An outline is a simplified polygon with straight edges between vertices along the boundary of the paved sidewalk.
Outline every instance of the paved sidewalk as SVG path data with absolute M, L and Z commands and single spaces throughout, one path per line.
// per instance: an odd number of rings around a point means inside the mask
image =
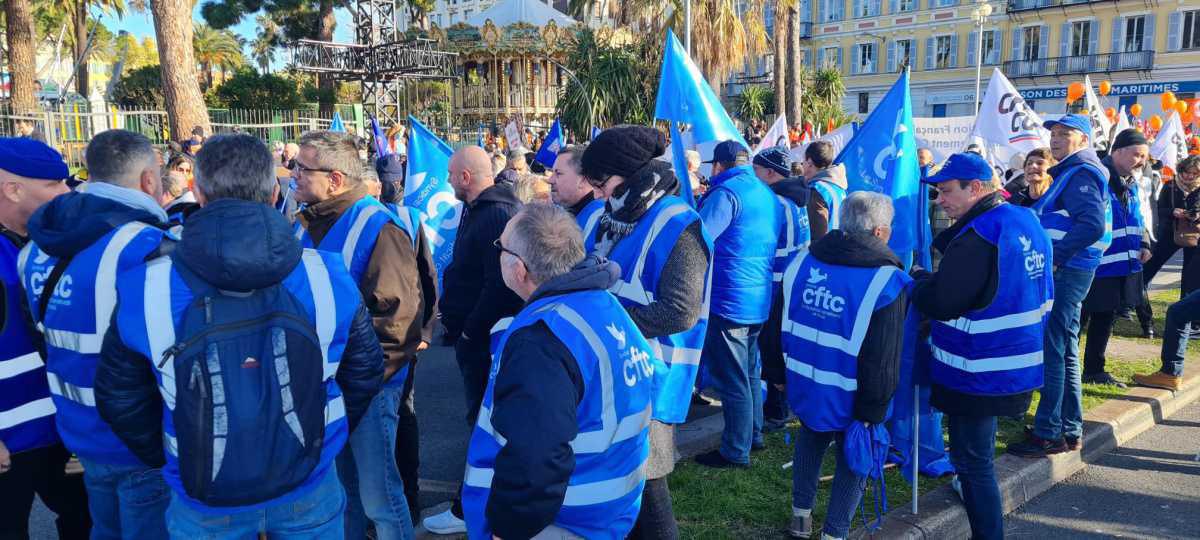
M 1200 463 L 1194 460 L 1200 450 L 1200 401 L 1196 401 L 1120 447 L 1101 457 L 1079 473 L 1026 504 L 1006 518 L 1006 536 L 1010 538 L 1200 538 Z

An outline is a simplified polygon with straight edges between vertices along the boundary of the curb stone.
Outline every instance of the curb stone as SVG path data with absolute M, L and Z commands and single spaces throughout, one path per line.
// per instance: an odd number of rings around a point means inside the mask
M 1089 463 L 1145 431 L 1200 397 L 1200 369 L 1192 369 L 1185 372 L 1182 386 L 1178 392 L 1135 386 L 1126 394 L 1109 400 L 1084 415 L 1083 451 L 1054 455 L 1047 459 L 1028 459 L 1005 454 L 995 460 L 996 473 L 1006 515 L 1086 467 Z M 885 516 L 882 528 L 871 535 L 860 529 L 851 533 L 852 538 L 926 539 L 969 538 L 971 534 L 968 518 L 957 494 L 947 484 L 920 497 L 920 516 L 914 516 L 907 507 L 890 512 Z

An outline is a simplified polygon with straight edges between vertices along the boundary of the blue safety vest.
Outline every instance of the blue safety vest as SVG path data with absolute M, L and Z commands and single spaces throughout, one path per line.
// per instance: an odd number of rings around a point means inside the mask
M 854 395 L 857 390 L 857 368 L 858 356 L 872 316 L 877 309 L 896 300 L 911 279 L 898 266 L 856 267 L 827 264 L 804 251 L 788 265 L 783 279 L 784 317 L 782 324 L 782 346 L 786 364 L 788 404 L 806 426 L 816 431 L 842 431 L 852 423 Z
M 1139 258 L 1142 245 L 1141 241 L 1144 227 L 1137 184 L 1131 184 L 1127 196 L 1129 203 L 1122 203 L 1115 194 L 1109 191 L 1112 216 L 1112 232 L 1111 243 L 1104 252 L 1096 271 L 1096 277 L 1116 277 L 1132 275 L 1142 270 L 1142 264 Z
M 400 229 L 410 236 L 414 251 L 419 251 L 418 246 L 418 242 L 422 240 L 420 233 L 422 231 L 423 217 L 421 212 L 415 208 L 399 205 L 395 203 L 382 203 L 391 213 L 394 221 Z
M 818 179 L 809 186 L 823 198 L 827 205 L 829 213 L 828 220 L 828 230 L 840 229 L 840 206 L 847 195 L 846 189 L 831 182 Z
M 992 302 L 985 308 L 971 311 L 956 319 L 948 321 L 933 321 L 931 329 L 932 354 L 931 377 L 936 383 L 959 392 L 977 395 L 1006 395 L 1024 392 L 1041 387 L 1043 382 L 1043 335 L 1045 319 L 1053 304 L 1052 244 L 1049 236 L 1029 209 L 1002 204 L 976 217 L 959 232 L 973 230 L 988 243 L 998 247 L 997 290 Z
M 728 191 L 737 202 L 734 210 L 735 214 L 727 227 L 714 242 L 711 313 L 739 324 L 755 324 L 765 322 L 770 311 L 775 250 L 781 225 L 775 210 L 774 193 L 754 175 L 750 167 L 742 165 L 725 171 L 711 179 L 713 186 L 706 194 L 705 198 L 719 191 Z
M 45 367 L 41 357 L 34 347 L 21 307 L 22 286 L 17 270 L 18 248 L 7 239 L 0 237 L 0 285 L 4 290 L 4 321 L 0 333 L 0 439 L 12 454 L 47 446 L 60 442 L 54 423 L 55 408 L 49 392 Z
M 1035 202 L 1031 208 L 1038 215 L 1041 224 L 1055 244 L 1064 237 L 1074 224 L 1066 208 L 1058 208 L 1055 203 L 1072 176 L 1086 168 L 1098 177 L 1094 187 L 1104 194 L 1105 210 L 1105 231 L 1101 238 L 1090 246 L 1082 250 L 1067 261 L 1055 261 L 1055 264 L 1082 270 L 1095 270 L 1099 265 L 1103 254 L 1112 241 L 1113 231 L 1113 217 L 1110 191 L 1107 184 L 1108 172 L 1087 163 L 1081 163 L 1079 166 L 1072 168 L 1060 178 L 1055 178 L 1047 193 Z
M 122 274 L 119 279 L 117 292 L 120 299 L 117 320 L 125 345 L 149 359 L 163 400 L 163 433 L 166 464 L 162 470 L 165 481 L 180 499 L 198 510 L 204 511 L 210 508 L 189 497 L 182 485 L 178 462 L 178 448 L 173 418 L 177 385 L 185 384 L 174 372 L 175 362 L 159 362 L 167 350 L 176 344 L 176 332 L 183 328 L 184 311 L 195 298 L 169 257 L 160 257 Z M 324 439 L 319 461 L 306 481 L 289 494 L 247 507 L 211 509 L 223 513 L 264 507 L 299 497 L 321 481 L 347 440 L 348 430 L 342 393 L 335 379 L 356 309 L 362 303 L 357 287 L 343 271 L 344 265 L 337 254 L 307 249 L 302 252 L 301 262 L 282 282 L 283 288 L 293 295 L 305 309 L 316 331 L 324 361 L 323 372 L 326 395 Z
M 298 219 L 294 226 L 295 235 L 304 247 L 340 253 L 348 271 L 356 283 L 360 282 L 365 272 L 379 234 L 383 227 L 389 222 L 398 224 L 398 219 L 381 203 L 373 197 L 367 196 L 357 201 L 344 212 L 326 234 L 319 245 L 314 245 L 311 238 Z
M 593 237 L 600 218 L 604 213 L 606 205 L 606 201 L 602 199 L 597 199 L 587 204 L 576 217 L 577 222 L 584 234 L 585 241 L 588 240 L 589 234 Z
M 82 457 L 101 463 L 135 465 L 143 465 L 115 435 L 97 412 L 93 386 L 102 343 L 116 303 L 116 279 L 121 273 L 142 263 L 146 257 L 158 247 L 167 233 L 154 226 L 134 221 L 116 228 L 74 256 L 59 280 L 48 303 L 44 318 L 38 318 L 37 309 L 45 282 L 59 259 L 42 251 L 32 242 L 21 252 L 19 264 L 27 301 L 37 325 L 44 335 L 47 352 L 47 376 L 52 397 L 57 410 L 56 421 L 59 433 L 67 448 Z
M 651 348 L 615 297 L 606 291 L 590 290 L 548 297 L 532 302 L 513 318 L 500 321 L 492 330 L 493 356 L 489 380 L 469 446 L 461 500 L 470 539 L 490 539 L 492 535 L 485 513 L 491 487 L 495 457 L 507 441 L 491 424 L 494 386 L 506 342 L 515 331 L 542 321 L 571 353 L 583 379 L 584 394 L 577 407 L 578 434 L 571 444 L 575 463 L 555 525 L 587 539 L 622 539 L 631 530 L 639 512 L 649 447 L 648 436 L 651 413 Z
M 773 283 L 775 287 L 780 287 L 786 267 L 795 254 L 809 247 L 811 235 L 807 210 L 799 207 L 792 201 L 780 195 L 775 195 L 779 203 L 776 207 L 779 217 L 779 221 L 782 225 L 777 243 L 773 272 Z
M 616 244 L 606 257 L 620 266 L 622 277 L 610 290 L 620 301 L 623 306 L 647 306 L 655 300 L 660 283 L 661 273 L 678 239 L 686 228 L 700 219 L 699 214 L 678 196 L 668 196 L 660 199 L 640 218 L 632 232 Z M 654 367 L 653 393 L 654 397 L 654 419 L 666 423 L 683 423 L 687 417 L 705 338 L 708 320 L 709 282 L 711 265 L 705 278 L 704 303 L 699 320 L 691 329 L 678 333 L 651 339 Z M 585 249 L 590 253 L 594 249 L 599 213 L 589 220 L 590 229 L 584 229 Z M 712 252 L 712 242 L 700 227 L 708 252 Z

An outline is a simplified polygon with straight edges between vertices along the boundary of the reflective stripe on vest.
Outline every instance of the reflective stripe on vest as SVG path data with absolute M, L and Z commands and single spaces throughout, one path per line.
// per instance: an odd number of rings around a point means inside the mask
M 1123 203 L 1115 194 L 1110 192 L 1110 205 L 1112 209 L 1113 227 L 1112 242 L 1105 251 L 1096 270 L 1096 278 L 1129 276 L 1141 271 L 1142 263 L 1140 259 L 1143 227 L 1139 196 L 1139 187 L 1135 184 L 1129 186 L 1127 197 L 1128 203 Z
M 1113 213 L 1111 201 L 1111 192 L 1108 186 L 1106 173 L 1089 164 L 1081 164 L 1071 169 L 1060 178 L 1056 178 L 1045 195 L 1038 199 L 1031 208 L 1038 216 L 1040 223 L 1053 242 L 1059 242 L 1074 225 L 1067 209 L 1051 210 L 1068 182 L 1076 173 L 1085 168 L 1097 173 L 1100 179 L 1099 185 L 1094 186 L 1102 192 L 1105 208 L 1105 230 L 1100 239 L 1076 254 L 1069 261 L 1055 261 L 1055 265 L 1060 265 L 1087 270 L 1094 270 L 1099 264 L 1103 253 L 1112 242 L 1113 232 Z
M 811 187 L 816 190 L 826 203 L 828 208 L 828 230 L 840 229 L 840 206 L 846 196 L 846 190 L 829 181 L 819 179 L 812 183 Z
M 6 323 L 0 325 L 0 439 L 10 452 L 14 454 L 51 445 L 59 441 L 54 422 L 55 407 L 49 392 L 45 367 L 40 354 L 34 349 L 30 328 L 24 323 L 21 294 L 22 287 L 18 269 L 19 249 L 6 238 L 0 237 L 0 289 L 7 291 L 0 306 L 0 315 Z
M 318 245 L 314 245 L 312 239 L 298 220 L 295 225 L 297 239 L 301 241 L 302 246 L 340 253 L 346 268 L 350 273 L 356 283 L 361 280 L 378 237 L 378 232 L 386 223 L 374 220 L 378 214 L 392 223 L 397 223 L 396 217 L 383 204 L 369 196 L 358 200 L 340 216 L 322 239 Z
M 808 248 L 811 236 L 807 214 L 806 210 L 801 209 L 792 201 L 780 195 L 776 195 L 784 218 L 780 235 L 775 253 L 775 260 L 773 268 L 773 282 L 777 285 L 782 282 L 784 272 L 791 256 L 797 252 Z

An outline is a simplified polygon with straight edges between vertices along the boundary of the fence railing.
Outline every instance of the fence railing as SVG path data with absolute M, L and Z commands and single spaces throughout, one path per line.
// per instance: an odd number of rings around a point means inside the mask
M 1004 63 L 1004 71 L 1007 77 L 1027 77 L 1047 75 L 1140 70 L 1147 70 L 1154 67 L 1154 51 L 1136 51 L 1062 57 L 1045 58 L 1033 60 L 1012 60 Z

